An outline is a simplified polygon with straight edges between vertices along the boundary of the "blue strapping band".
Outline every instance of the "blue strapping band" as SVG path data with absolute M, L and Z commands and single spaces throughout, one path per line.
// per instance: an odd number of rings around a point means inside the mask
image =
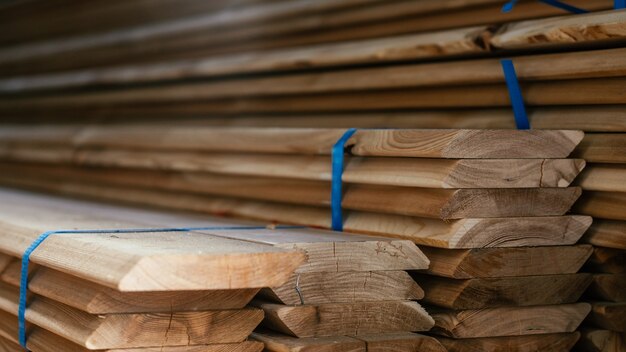
M 537 0 L 548 5 L 562 9 L 568 11 L 572 13 L 579 14 L 589 13 L 589 11 L 570 5 L 561 1 L 555 0 Z M 518 1 L 519 0 L 511 0 L 504 4 L 500 12 L 506 13 L 510 12 Z M 625 1 L 623 0 L 615 0 L 618 1 Z
M 626 9 L 626 0 L 614 0 L 614 9 L 618 10 L 619 9 Z
M 184 232 L 210 230 L 255 230 L 268 229 L 268 227 L 256 226 L 217 226 L 213 227 L 198 227 L 176 228 L 147 228 L 125 229 L 107 229 L 85 230 L 55 230 L 44 232 L 35 240 L 31 244 L 25 251 L 22 257 L 21 266 L 20 288 L 19 297 L 18 318 L 19 342 L 22 347 L 27 350 L 26 343 L 26 323 L 25 318 L 27 294 L 28 290 L 28 272 L 31 254 L 51 235 L 60 234 L 97 234 L 120 233 L 145 233 Z M 301 226 L 277 226 L 276 229 L 305 228 Z
M 354 128 L 349 128 L 335 144 L 332 149 L 332 163 L 331 198 L 332 229 L 336 231 L 343 231 L 343 225 L 342 200 L 343 195 L 342 186 L 342 178 L 344 167 L 344 160 L 345 144 L 350 137 L 358 130 Z
M 502 59 L 501 63 L 507 86 L 514 114 L 517 129 L 530 129 L 530 125 L 525 108 L 521 91 L 515 70 L 512 60 L 508 59 Z

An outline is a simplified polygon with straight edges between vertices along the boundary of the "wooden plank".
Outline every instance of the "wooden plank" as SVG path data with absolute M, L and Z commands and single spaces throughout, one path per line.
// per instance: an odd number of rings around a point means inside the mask
M 476 338 L 483 337 L 516 336 L 555 333 L 573 332 L 587 315 L 592 307 L 586 303 L 545 306 L 517 307 L 507 307 L 472 310 L 431 312 L 435 322 L 435 326 L 430 332 L 446 337 L 457 338 Z
M 234 310 L 177 313 L 119 314 L 105 316 L 93 315 L 83 312 L 54 301 L 40 297 L 35 297 L 26 309 L 26 319 L 33 324 L 44 328 L 88 349 L 128 348 L 159 345 L 168 346 L 219 343 L 233 343 L 242 342 L 262 320 L 263 312 L 257 309 L 249 308 Z M 18 289 L 4 284 L 0 284 L 0 309 L 17 316 Z
M 618 220 L 626 220 L 626 192 L 587 191 L 586 190 L 580 199 L 574 206 L 574 212 L 592 216 L 596 218 Z
M 427 275 L 414 275 L 416 280 L 424 290 L 425 294 L 423 302 L 441 307 L 458 310 L 491 308 L 507 306 L 523 306 L 546 305 L 573 303 L 579 299 L 592 281 L 591 274 L 560 274 L 558 275 L 522 276 L 503 278 L 492 278 L 454 279 L 444 278 Z
M 615 303 L 613 302 L 593 302 L 591 312 L 586 320 L 593 325 L 605 329 L 624 333 L 626 330 L 626 302 Z
M 2 253 L 0 253 L 0 273 L 3 273 L 6 268 L 10 263 L 12 261 L 12 257 L 4 254 Z
M 399 333 L 375 335 L 366 335 L 357 337 L 357 338 L 366 342 L 368 352 L 382 352 L 405 351 L 409 351 L 411 350 L 425 352 L 445 352 L 446 350 L 435 338 L 428 336 L 414 333 L 402 332 L 404 333 Z
M 105 352 L 181 352 L 185 351 L 192 352 L 261 352 L 263 348 L 263 344 L 253 341 L 243 341 L 243 342 L 231 344 L 220 344 L 181 346 L 146 347 L 138 348 L 108 349 L 96 351 Z M 28 325 L 28 333 L 27 346 L 30 351 L 35 352 L 56 352 L 60 351 L 69 352 L 87 352 L 92 350 L 81 346 L 73 342 L 34 325 Z M 17 317 L 0 310 L 0 338 L 7 340 L 16 345 L 18 338 L 17 323 Z M 24 351 L 21 345 L 19 351 Z
M 4 142 L 23 143 L 27 141 L 85 148 L 89 147 L 108 148 L 181 151 L 182 150 L 227 152 L 331 155 L 332 145 L 345 133 L 345 129 L 322 129 L 316 128 L 302 129 L 270 128 L 204 127 L 140 126 L 101 126 L 76 130 L 75 126 L 67 127 L 47 128 L 34 137 L 30 134 L 31 128 L 14 126 L 0 130 Z M 561 158 L 567 157 L 584 136 L 583 132 L 570 130 L 429 130 L 412 130 L 375 129 L 358 131 L 345 143 L 352 155 L 363 156 L 487 159 L 508 158 L 514 159 Z
M 508 352 L 512 351 L 523 352 L 532 352 L 536 351 L 549 352 L 554 352 L 569 351 L 574 345 L 579 338 L 580 332 L 573 332 L 571 333 L 559 333 L 521 336 L 493 337 L 462 339 L 455 339 L 440 337 L 436 338 L 446 347 L 449 352 Z
M 130 64 L 114 67 L 90 68 L 73 71 L 56 73 L 48 73 L 10 78 L 0 80 L 0 93 L 20 92 L 41 89 L 54 89 L 95 85 L 125 84 L 156 81 L 195 78 L 210 78 L 228 75 L 238 75 L 262 72 L 275 72 L 336 66 L 391 62 L 399 60 L 412 60 L 446 56 L 478 54 L 486 50 L 476 41 L 488 31 L 487 25 L 423 34 L 413 34 L 346 42 L 323 44 L 304 47 L 288 48 L 270 51 L 252 52 L 214 57 L 200 57 L 196 59 L 170 60 L 164 62 L 141 64 Z
M 106 104 L 115 105 L 163 102 L 174 103 L 226 99 L 233 99 L 239 97 L 256 97 L 305 94 L 323 94 L 356 91 L 418 88 L 490 84 L 504 84 L 504 76 L 498 59 L 485 59 L 481 60 L 469 60 L 460 65 L 456 62 L 386 66 L 367 68 L 355 68 L 323 72 L 303 73 L 265 77 L 249 77 L 212 81 L 177 82 L 155 86 L 144 86 L 121 89 L 108 89 L 37 96 L 2 99 L 2 109 L 31 106 L 41 108 L 95 106 Z M 623 77 L 626 70 L 626 66 L 621 59 L 626 51 L 622 49 L 609 49 L 601 53 L 591 52 L 579 52 L 529 56 L 516 58 L 515 66 L 521 81 L 544 81 L 543 88 L 542 84 L 528 83 L 527 87 L 538 87 L 528 90 L 543 89 L 551 85 L 545 81 L 576 78 L 581 80 L 575 83 L 568 82 L 568 85 L 584 84 L 584 78 L 610 78 Z M 621 96 L 599 85 L 597 88 L 604 92 L 603 101 L 611 95 L 616 99 Z M 539 94 L 523 95 L 533 105 L 539 105 L 532 100 L 542 98 Z M 572 90 L 571 95 L 580 96 Z M 561 94 L 560 98 L 568 99 Z
M 614 352 L 623 351 L 626 347 L 626 335 L 611 331 L 585 327 L 581 331 L 581 338 L 579 342 L 576 346 L 575 351 L 580 352 Z
M 594 133 L 586 135 L 574 151 L 572 155 L 575 157 L 584 159 L 588 162 L 597 163 L 626 163 L 626 134 L 616 133 Z
M 626 272 L 621 274 L 593 274 L 593 280 L 587 293 L 600 300 L 615 302 L 626 302 Z
M 580 186 L 585 190 L 596 191 L 619 192 L 626 192 L 626 186 L 623 181 L 626 177 L 626 165 L 622 164 L 595 164 L 589 164 L 576 180 L 576 184 Z
M 384 214 L 349 211 L 344 216 L 344 231 L 410 240 L 417 244 L 443 248 L 472 248 L 569 245 L 576 243 L 592 222 L 592 218 L 587 216 L 534 217 L 514 218 L 464 219 L 449 221 Z M 271 222 L 293 223 L 301 225 L 323 228 L 331 228 L 329 213 L 327 209 L 225 198 L 209 197 L 196 195 L 110 186 L 104 187 L 49 179 L 28 179 L 27 175 L 22 175 L 18 178 L 9 178 L 4 173 L 0 173 L 3 184 L 103 200 L 123 202 L 205 213 L 235 216 Z
M 588 42 L 598 43 L 614 41 L 626 36 L 626 18 L 623 12 L 607 11 L 608 12 L 591 13 L 575 18 L 571 16 L 563 16 L 552 18 L 533 20 L 507 24 L 501 27 L 489 40 L 489 44 L 498 48 L 509 49 L 516 49 L 559 44 L 578 44 Z
M 626 259 L 625 252 L 622 250 L 610 248 L 598 247 L 594 247 L 593 253 L 590 257 L 586 265 L 587 270 L 603 273 L 612 273 L 617 274 L 626 273 Z
M 338 113 L 272 114 L 226 115 L 213 114 L 210 119 L 197 119 L 204 115 L 201 104 L 185 104 L 184 106 L 168 105 L 133 106 L 115 109 L 114 115 L 102 108 L 96 108 L 88 110 L 77 109 L 58 115 L 51 111 L 1 116 L 0 120 L 8 125 L 26 122 L 34 122 L 49 125 L 52 118 L 55 123 L 74 124 L 84 123 L 86 116 L 112 123 L 140 124 L 148 121 L 152 124 L 169 124 L 174 117 L 179 126 L 204 126 L 223 127 L 227 126 L 303 128 L 385 128 L 389 127 L 410 129 L 431 128 L 444 129 L 449 128 L 516 129 L 511 107 L 476 109 L 449 109 L 406 111 L 363 111 L 359 113 L 350 112 Z M 557 129 L 564 128 L 583 130 L 587 132 L 626 132 L 626 112 L 618 105 L 603 105 L 601 106 L 564 106 L 550 107 L 546 106 L 528 107 L 527 113 L 533 129 Z M 595 116 L 590 120 L 589 115 Z
M 578 272 L 583 265 L 592 254 L 593 248 L 588 245 L 581 245 L 571 246 L 534 247 L 506 248 L 458 249 L 445 249 L 423 246 L 419 247 L 430 260 L 430 267 L 423 272 L 433 275 L 457 279 L 484 278 L 495 278 L 538 275 L 571 274 Z
M 122 292 L 65 274 L 61 272 L 43 267 L 37 267 L 30 276 L 29 290 L 36 294 L 81 310 L 91 314 L 140 313 L 182 311 L 195 311 L 244 308 L 260 289 L 225 290 L 193 291 L 139 292 Z M 1 278 L 3 282 L 19 287 L 20 283 L 20 261 L 14 260 L 2 274 Z
M 351 184 L 344 187 L 342 205 L 343 209 L 444 219 L 506 217 L 511 216 L 557 216 L 566 213 L 581 193 L 580 188 L 516 188 L 494 189 L 434 189 L 394 186 Z M 141 179 L 134 176 L 118 178 L 114 175 L 115 183 L 130 187 L 143 187 L 185 192 L 305 205 L 322 206 L 330 206 L 331 183 L 327 182 L 248 177 L 234 177 L 224 178 L 219 176 L 206 178 L 195 176 L 200 182 L 190 185 L 186 174 L 176 179 L 153 177 L 152 173 Z M 93 177 L 81 172 L 75 174 L 71 169 L 66 175 L 51 174 L 50 177 L 62 178 L 65 182 L 74 181 L 78 182 L 93 181 L 105 186 L 112 183 L 106 175 L 98 175 Z M 18 166 L 13 172 L 17 175 L 23 175 L 25 171 Z M 153 179 L 147 183 L 138 180 Z M 45 166 L 40 172 L 46 172 Z M 97 175 L 99 170 L 92 170 Z
M 171 233 L 90 234 L 68 234 L 50 237 L 32 254 L 31 261 L 99 284 L 124 291 L 149 291 L 248 288 L 281 285 L 305 259 L 303 253 L 193 232 Z M 42 233 L 51 229 L 138 228 L 157 227 L 153 219 L 161 217 L 159 213 L 128 208 L 122 208 L 7 190 L 0 191 L 3 201 L 0 221 L 3 231 L 12 235 L 1 238 L 0 249 L 7 254 L 20 257 L 26 248 Z M 162 221 L 171 220 L 166 227 L 187 226 L 203 223 L 198 217 L 176 216 L 162 214 Z M 250 223 L 233 223 L 205 220 L 205 226 L 246 226 Z M 167 245 L 176 241 L 176 248 Z M 153 269 L 160 275 L 150 275 Z M 247 275 L 250 271 L 258 274 L 253 276 Z
M 421 306 L 413 301 L 396 301 L 368 302 L 289 306 L 258 301 L 253 301 L 251 305 L 262 308 L 265 312 L 265 318 L 262 325 L 276 331 L 298 337 L 319 337 L 344 335 L 349 336 L 359 336 L 365 334 L 375 334 L 406 331 L 428 331 L 433 325 L 433 320 Z
M 383 301 L 418 300 L 424 298 L 424 292 L 406 271 L 371 271 L 370 272 L 304 273 L 295 275 L 282 286 L 262 289 L 260 295 L 263 299 L 283 304 L 290 305 L 306 304 L 310 305 L 330 303 L 345 303 L 375 301 Z
M 596 219 L 580 241 L 592 244 L 596 246 L 626 250 L 626 222 L 609 220 Z
M 298 338 L 264 329 L 257 329 L 251 336 L 252 340 L 260 341 L 265 344 L 265 351 L 272 352 L 351 352 L 364 352 L 368 351 L 365 342 L 352 337 L 343 336 L 315 337 Z
M 506 188 L 567 187 L 586 164 L 582 159 L 443 159 L 350 157 L 346 159 L 342 180 L 347 183 L 434 188 Z M 136 150 L 80 149 L 4 144 L 0 144 L 0 156 L 4 159 L 14 161 L 45 162 L 105 167 L 135 168 L 139 169 L 204 172 L 216 175 L 227 175 L 273 177 L 319 181 L 331 181 L 331 167 L 330 156 L 292 155 L 173 152 L 155 152 Z

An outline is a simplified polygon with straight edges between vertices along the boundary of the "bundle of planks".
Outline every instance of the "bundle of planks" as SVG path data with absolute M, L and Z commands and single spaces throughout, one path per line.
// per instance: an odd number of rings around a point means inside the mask
M 3 201 L 0 224 L 4 230 L 19 235 L 14 238 L 4 235 L 0 241 L 0 308 L 0 336 L 14 345 L 17 341 L 17 316 L 21 269 L 20 255 L 44 226 L 86 229 L 106 229 L 100 233 L 69 233 L 51 237 L 34 252 L 29 272 L 29 290 L 31 294 L 25 317 L 31 325 L 28 330 L 28 348 L 33 351 L 141 350 L 152 351 L 262 351 L 265 340 L 284 339 L 280 335 L 254 334 L 255 341 L 244 341 L 265 316 L 266 324 L 302 334 L 358 335 L 364 340 L 395 343 L 399 346 L 429 346 L 434 350 L 443 348 L 435 339 L 407 332 L 431 329 L 433 320 L 414 300 L 422 298 L 424 293 L 405 271 L 428 268 L 428 260 L 411 241 L 351 235 L 344 235 L 302 228 L 266 228 L 245 223 L 103 205 L 6 190 L 0 190 Z M 153 230 L 134 233 L 118 233 L 113 228 L 129 229 L 139 227 Z M 175 228 L 182 224 L 194 226 L 183 231 L 159 232 L 159 228 Z M 267 287 L 252 304 L 253 308 L 245 308 L 262 287 Z M 283 303 L 261 302 L 261 297 Z
M 588 303 L 575 303 L 592 280 L 588 274 L 575 274 L 592 252 L 589 245 L 573 246 L 591 224 L 591 217 L 565 214 L 581 193 L 579 188 L 567 186 L 585 166 L 584 160 L 567 158 L 584 136 L 580 131 L 448 130 L 359 130 L 345 143 L 350 152 L 343 175 L 344 230 L 412 240 L 421 246 L 432 262 L 427 272 L 414 276 L 423 287 L 436 324 L 432 332 L 450 351 L 523 345 L 527 348 L 560 350 L 570 348 L 579 337 L 574 331 L 590 310 Z M 4 164 L 0 182 L 12 185 L 100 198 L 199 211 L 224 213 L 264 220 L 330 228 L 330 152 L 335 141 L 343 134 L 343 130 L 236 128 L 173 128 L 155 125 L 152 129 L 78 126 L 51 127 L 36 134 L 30 126 L 15 126 L 2 130 Z M 306 292 L 299 296 L 291 287 L 299 280 L 294 276 L 285 289 L 291 296 L 280 297 L 278 290 L 265 294 L 283 304 L 304 304 L 296 307 L 258 302 L 253 304 L 266 310 L 266 326 L 301 338 L 369 334 L 368 325 L 322 326 L 315 317 L 330 311 L 349 317 L 352 311 L 345 306 L 373 315 L 384 305 L 379 302 L 337 303 L 355 299 L 354 290 L 340 291 L 332 298 L 329 287 L 309 304 Z M 337 343 L 336 339 L 289 339 L 261 332 L 254 336 L 278 349 Z M 328 276 L 312 278 L 313 285 L 324 287 Z M 405 325 L 380 332 L 411 330 Z M 406 290 L 394 290 L 402 300 Z M 500 324 L 487 323 L 497 318 Z M 358 343 L 351 339 L 340 343 Z
M 590 163 L 577 182 L 585 190 L 583 198 L 576 204 L 577 212 L 594 216 L 594 223 L 589 232 L 583 237 L 583 241 L 594 245 L 594 252 L 586 267 L 586 271 L 593 273 L 593 282 L 587 294 L 586 300 L 592 304 L 592 311 L 586 322 L 580 346 L 580 351 L 617 351 L 626 349 L 626 184 L 626 171 L 625 154 L 617 150 L 604 150 L 604 158 L 594 159 L 595 163 Z M 615 140 L 626 140 L 626 133 L 612 134 Z
M 580 336 L 574 330 L 590 309 L 588 303 L 574 303 L 592 281 L 584 301 L 593 304 L 579 347 L 583 351 L 623 350 L 624 287 L 624 172 L 618 163 L 626 163 L 625 64 L 626 10 L 547 18 L 561 11 L 536 1 L 520 1 L 513 12 L 500 13 L 501 0 L 390 1 L 386 0 L 311 1 L 249 0 L 203 2 L 187 0 L 185 7 L 168 0 L 151 1 L 152 14 L 124 15 L 147 6 L 147 2 L 97 1 L 78 12 L 59 13 L 56 0 L 47 5 L 37 0 L 0 6 L 0 20 L 19 34 L 0 37 L 0 182 L 7 185 L 184 210 L 330 228 L 331 148 L 347 128 L 406 128 L 410 130 L 359 130 L 347 144 L 342 205 L 345 231 L 410 240 L 420 245 L 431 261 L 430 269 L 411 274 L 422 286 L 436 325 L 431 334 L 450 351 L 568 351 Z M 374 332 L 361 318 L 390 328 L 391 322 L 379 319 L 386 305 L 379 302 L 383 294 L 405 310 L 416 304 L 398 302 L 422 297 L 404 270 L 419 269 L 423 262 L 375 269 L 300 271 L 283 283 L 264 290 L 254 304 L 266 311 L 265 329 L 252 335 L 275 351 L 325 350 L 385 351 L 389 348 L 439 351 L 443 347 L 424 335 L 384 332 L 426 328 L 426 317 L 418 314 L 395 327 Z M 533 129 L 582 129 L 588 134 L 572 131 L 502 131 L 515 126 L 499 58 L 513 57 Z M 570 0 L 571 4 L 593 11 L 610 10 L 612 0 Z M 18 14 L 36 12 L 42 26 L 24 26 Z M 348 318 L 347 331 L 332 324 L 331 309 Z M 378 285 L 401 277 L 412 291 Z M 581 193 L 571 182 L 585 191 L 573 215 L 564 215 Z M 5 271 L 7 285 L 17 282 L 14 264 Z M 580 246 L 575 244 L 591 223 L 590 215 L 598 218 Z M 419 130 L 425 128 L 485 128 L 490 130 Z M 601 275 L 576 273 L 591 254 L 587 270 Z M 589 162 L 581 180 L 573 180 L 585 166 Z M 78 27 L 82 34 L 69 36 Z

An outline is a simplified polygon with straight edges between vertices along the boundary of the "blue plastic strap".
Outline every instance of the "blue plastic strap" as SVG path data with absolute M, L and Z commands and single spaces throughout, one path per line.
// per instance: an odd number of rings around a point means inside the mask
M 614 9 L 618 10 L 619 9 L 626 9 L 626 0 L 615 0 L 614 3 Z
M 502 59 L 501 63 L 505 78 L 514 114 L 517 129 L 530 129 L 530 124 L 527 115 L 517 77 L 512 60 L 508 59 Z
M 332 229 L 336 231 L 343 231 L 343 225 L 342 200 L 343 195 L 342 186 L 342 178 L 344 166 L 344 160 L 345 144 L 350 137 L 357 131 L 354 127 L 346 131 L 333 147 L 332 152 L 332 173 L 331 196 Z
M 26 304 L 28 288 L 28 272 L 31 254 L 51 235 L 60 234 L 97 234 L 120 233 L 143 233 L 184 232 L 210 230 L 254 230 L 267 229 L 267 227 L 257 226 L 217 226 L 215 227 L 199 227 L 177 228 L 148 228 L 126 229 L 107 229 L 85 230 L 56 230 L 44 232 L 27 248 L 22 256 L 18 314 L 19 343 L 22 347 L 27 350 L 26 343 L 26 324 L 25 320 Z M 304 228 L 301 226 L 278 226 L 277 229 L 294 228 Z
M 537 0 L 546 4 L 568 11 L 572 13 L 579 14 L 589 13 L 589 11 L 579 8 L 557 0 Z M 504 14 L 510 12 L 518 1 L 519 0 L 511 0 L 504 4 L 501 10 Z M 625 1 L 623 0 L 615 0 L 618 1 Z

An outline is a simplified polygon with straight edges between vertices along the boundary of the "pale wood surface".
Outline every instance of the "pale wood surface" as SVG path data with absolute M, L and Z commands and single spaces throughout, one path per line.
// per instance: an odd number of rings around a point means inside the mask
M 151 347 L 112 349 L 99 349 L 100 352 L 181 352 L 185 351 L 190 352 L 261 352 L 263 348 L 263 344 L 253 341 L 244 341 L 244 342 L 229 344 L 218 344 L 187 346 L 169 346 Z M 27 346 L 31 352 L 84 352 L 93 351 L 60 336 L 36 326 L 28 325 L 28 333 Z M 16 345 L 18 338 L 17 323 L 17 317 L 0 310 L 0 338 L 4 339 Z M 21 345 L 19 351 L 24 351 Z M 2 348 L 0 345 L 0 352 Z
M 79 147 L 118 148 L 125 149 L 176 150 L 297 154 L 330 154 L 333 145 L 345 133 L 345 129 L 295 128 L 251 128 L 225 127 L 221 128 L 192 126 L 188 127 L 134 125 L 130 126 L 102 126 L 82 128 L 74 126 L 50 127 L 43 128 L 34 136 L 30 134 L 31 128 L 14 126 L 0 130 L 3 141 L 20 143 L 31 142 Z M 357 131 L 345 144 L 352 154 L 362 156 L 445 158 L 473 158 L 482 159 L 505 158 L 563 158 L 568 156 L 584 136 L 584 132 L 571 130 L 466 130 L 462 129 L 416 130 L 373 129 Z
M 595 164 L 588 164 L 576 180 L 575 183 L 581 187 L 586 191 L 626 192 L 626 181 L 626 164 Z
M 581 240 L 583 242 L 592 244 L 596 246 L 626 250 L 626 222 L 622 221 L 605 220 L 601 219 L 596 219 L 588 230 L 584 235 Z
M 357 338 L 366 342 L 368 352 L 387 352 L 404 351 L 437 352 L 445 352 L 446 350 L 435 338 L 428 336 L 414 333 L 402 332 L 404 333 L 399 333 L 375 335 L 365 335 L 357 337 Z
M 262 320 L 264 314 L 261 310 L 250 308 L 245 309 L 180 313 L 118 314 L 102 316 L 89 314 L 51 300 L 40 297 L 34 297 L 26 309 L 26 319 L 33 324 L 44 328 L 86 348 L 93 349 L 126 348 L 159 345 L 170 346 L 191 344 L 234 343 L 243 341 Z M 18 289 L 4 284 L 0 284 L 0 309 L 17 316 Z
M 576 243 L 591 223 L 591 217 L 584 216 L 536 217 L 512 218 L 478 218 L 450 221 L 394 215 L 349 211 L 344 215 L 344 231 L 410 240 L 417 244 L 445 248 L 469 248 L 567 245 Z M 69 194 L 101 200 L 123 202 L 213 214 L 236 216 L 264 221 L 288 223 L 324 228 L 331 228 L 328 209 L 273 203 L 165 192 L 161 191 L 109 186 L 104 189 L 99 186 L 49 179 L 29 179 L 26 174 L 15 178 L 0 172 L 0 179 L 5 185 L 32 188 L 51 192 Z
M 352 337 L 343 336 L 315 337 L 298 338 L 264 329 L 258 329 L 250 336 L 254 340 L 259 341 L 265 344 L 265 351 L 272 352 L 364 352 L 368 351 L 366 344 L 362 341 Z
M 359 336 L 365 334 L 375 334 L 406 331 L 428 331 L 433 325 L 433 320 L 428 314 L 418 303 L 411 301 L 392 301 L 345 303 L 297 306 L 290 306 L 270 303 L 254 300 L 251 305 L 262 308 L 265 312 L 265 319 L 261 325 L 289 335 L 300 337 L 319 337 L 343 335 L 350 336 Z
M 68 234 L 51 236 L 32 255 L 33 262 L 113 288 L 125 291 L 132 291 L 251 288 L 282 284 L 305 259 L 303 253 L 192 232 L 172 232 L 168 233 L 92 234 Z M 246 226 L 250 223 L 231 223 L 221 220 L 206 220 L 198 217 L 168 214 L 128 208 L 121 208 L 3 189 L 0 222 L 5 235 L 0 242 L 0 249 L 7 254 L 20 257 L 25 249 L 43 232 L 53 229 L 75 229 L 168 227 L 193 226 Z M 160 225 L 154 222 L 161 217 Z
M 586 303 L 545 306 L 491 308 L 479 310 L 445 311 L 431 313 L 436 322 L 432 332 L 438 335 L 455 338 L 470 338 L 508 336 L 515 336 L 554 333 L 573 332 L 588 314 L 592 306 Z
M 265 299 L 288 305 L 338 303 L 347 303 L 369 301 L 398 300 L 418 300 L 423 298 L 424 292 L 406 271 L 369 271 L 371 272 L 307 273 L 296 274 L 282 286 L 261 289 L 260 296 Z M 299 288 L 300 294 L 295 288 Z
M 424 290 L 425 294 L 423 302 L 441 307 L 460 310 L 490 308 L 508 306 L 523 306 L 546 305 L 573 303 L 577 301 L 585 291 L 591 282 L 592 278 L 591 274 L 561 274 L 555 275 L 520 276 L 505 278 L 496 278 L 454 279 L 436 277 L 429 275 L 419 275 L 413 276 Z
M 199 311 L 203 310 L 236 309 L 244 308 L 260 289 L 192 291 L 138 292 L 122 292 L 65 274 L 61 272 L 43 267 L 31 268 L 29 284 L 29 290 L 36 294 L 81 310 L 93 314 L 132 313 Z M 15 286 L 20 287 L 20 261 L 14 260 L 1 275 L 2 281 Z
M 611 331 L 585 327 L 581 329 L 581 338 L 574 351 L 581 352 L 618 352 L 626 350 L 626 335 Z
M 345 166 L 342 180 L 347 183 L 434 188 L 515 188 L 538 187 L 567 187 L 586 164 L 583 159 L 441 159 L 377 158 L 349 157 L 344 162 Z M 193 180 L 194 176 L 206 178 L 212 175 L 228 175 L 274 177 L 318 181 L 331 181 L 331 161 L 328 156 L 292 155 L 171 152 L 154 152 L 137 150 L 85 149 L 74 149 L 70 147 L 42 147 L 0 143 L 0 156 L 7 160 L 108 167 L 133 168 L 154 170 L 209 173 L 204 175 L 187 173 L 187 179 Z
M 626 332 L 626 302 L 615 303 L 613 302 L 593 302 L 591 312 L 588 317 L 587 320 L 590 324 L 601 328 L 613 331 L 622 332 L 622 333 Z
M 464 339 L 455 339 L 440 337 L 436 338 L 446 347 L 449 352 L 508 352 L 512 351 L 523 352 L 533 352 L 537 351 L 548 352 L 556 352 L 569 351 L 574 345 L 579 338 L 580 332 L 573 332 L 571 333 L 559 333 L 521 336 L 491 337 Z
M 560 44 L 571 44 L 589 41 L 596 43 L 604 41 L 618 40 L 626 37 L 626 13 L 622 11 L 608 11 L 604 12 L 585 14 L 581 16 L 565 16 L 506 24 L 499 29 L 489 41 L 491 45 L 500 48 L 513 49 Z
M 430 267 L 424 272 L 433 275 L 457 279 L 484 278 L 496 278 L 535 275 L 570 274 L 577 273 L 593 252 L 593 248 L 588 245 L 582 245 L 570 246 L 533 247 L 505 248 L 458 249 L 452 250 L 423 246 L 419 247 L 430 260 Z
M 626 192 L 589 191 L 585 191 L 579 201 L 574 206 L 574 211 L 577 213 L 593 216 L 595 218 L 617 220 L 626 220 Z
M 615 302 L 626 302 L 626 272 L 621 274 L 593 274 L 593 280 L 587 293 L 600 300 Z
M 562 215 L 567 212 L 580 193 L 580 189 L 568 187 L 558 188 L 449 189 L 424 188 L 354 184 L 344 186 L 342 205 L 344 209 L 442 219 L 483 218 L 515 216 L 549 216 Z M 296 204 L 328 207 L 330 203 L 331 184 L 326 182 L 254 177 L 229 177 L 192 174 L 180 174 L 176 175 L 151 172 L 135 174 L 108 170 L 101 171 L 97 169 L 86 170 L 73 168 L 56 171 L 54 167 L 49 174 L 46 167 L 24 168 L 18 164 L 3 168 L 6 172 L 21 176 L 27 174 L 45 174 L 49 177 L 61 179 L 65 182 L 94 182 L 104 186 L 113 184 L 128 187 L 160 189 L 175 192 L 183 192 Z

